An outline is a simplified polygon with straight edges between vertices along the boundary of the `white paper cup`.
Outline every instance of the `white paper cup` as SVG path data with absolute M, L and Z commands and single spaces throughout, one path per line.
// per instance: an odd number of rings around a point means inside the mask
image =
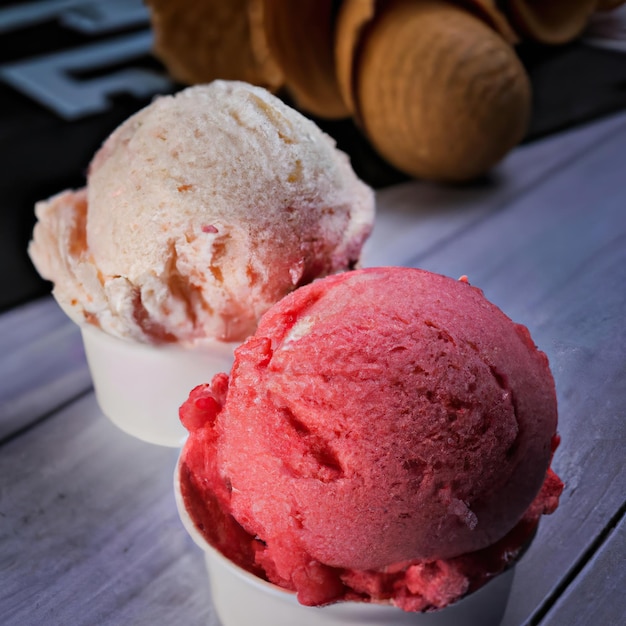
M 500 623 L 506 608 L 514 574 L 513 568 L 508 569 L 474 593 L 447 608 L 432 613 L 417 613 L 407 612 L 390 605 L 349 602 L 343 602 L 321 607 L 306 607 L 298 602 L 295 594 L 259 578 L 237 566 L 206 542 L 186 511 L 180 489 L 177 467 L 175 479 L 175 495 L 179 514 L 184 526 L 194 541 L 204 552 L 209 578 L 209 590 L 214 608 L 223 626 L 346 626 L 350 625 L 377 626 L 496 626 Z
M 208 347 L 188 349 L 174 345 L 153 345 L 127 341 L 108 334 L 91 325 L 84 325 L 81 329 L 84 346 L 97 400 L 102 412 L 117 426 L 128 434 L 150 443 L 179 448 L 188 434 L 179 421 L 179 408 L 196 385 L 209 382 L 216 373 L 230 371 L 234 359 L 233 350 L 240 344 L 216 341 Z

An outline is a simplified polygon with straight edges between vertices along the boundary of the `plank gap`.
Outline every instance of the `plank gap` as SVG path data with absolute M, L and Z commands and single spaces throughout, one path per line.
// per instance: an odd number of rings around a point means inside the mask
M 93 392 L 93 388 L 92 386 L 66 399 L 60 404 L 56 406 L 49 411 L 27 422 L 20 428 L 11 432 L 4 437 L 0 439 L 0 448 L 23 435 L 32 430 L 42 423 L 49 419 L 69 405 L 77 401 L 83 397 Z
M 625 501 L 610 519 L 607 524 L 583 553 L 578 561 L 564 577 L 561 581 L 539 606 L 537 610 L 531 617 L 527 623 L 527 626 L 539 626 L 540 624 L 570 584 L 574 582 L 582 571 L 600 549 L 625 516 L 626 512 L 626 503 Z

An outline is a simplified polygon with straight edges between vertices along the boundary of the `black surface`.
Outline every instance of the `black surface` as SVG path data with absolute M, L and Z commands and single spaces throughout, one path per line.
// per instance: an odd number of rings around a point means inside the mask
M 34 203 L 66 188 L 83 186 L 88 162 L 105 137 L 128 116 L 148 103 L 151 98 L 137 98 L 122 94 L 111 98 L 108 111 L 68 122 L 0 80 L 0 190 L 2 201 L 0 212 L 0 279 L 0 311 L 47 293 L 51 287 L 37 275 L 25 251 L 35 222 L 33 210 Z M 556 48 L 521 46 L 519 53 L 530 74 L 534 89 L 534 108 L 531 126 L 526 141 L 530 141 L 626 107 L 626 56 L 576 44 Z M 116 36 L 119 32 L 90 37 L 71 31 L 54 18 L 44 23 L 1 34 L 0 65 L 43 54 L 79 47 L 88 43 Z M 374 187 L 380 188 L 408 179 L 377 156 L 359 130 L 350 120 L 330 121 L 316 119 L 320 126 L 336 139 L 339 147 L 350 155 L 357 174 Z M 134 58 L 129 65 L 165 71 L 153 57 Z

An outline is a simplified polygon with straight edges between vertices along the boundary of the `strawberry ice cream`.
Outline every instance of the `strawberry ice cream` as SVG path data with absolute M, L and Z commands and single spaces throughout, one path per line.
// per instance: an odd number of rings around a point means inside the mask
M 402 268 L 371 268 L 328 277 L 294 291 L 265 314 L 254 336 L 237 349 L 230 377 L 219 373 L 212 382 L 195 388 L 181 409 L 181 420 L 190 433 L 179 460 L 179 486 L 187 512 L 209 543 L 242 568 L 296 593 L 302 605 L 321 605 L 343 600 L 391 603 L 411 612 L 441 608 L 476 590 L 515 561 L 532 536 L 541 515 L 555 510 L 563 484 L 548 467 L 558 442 L 555 387 L 546 356 L 536 348 L 526 328 L 514 323 L 470 284 L 416 269 Z
M 90 323 L 115 336 L 149 344 L 174 343 L 193 346 L 208 341 L 239 342 L 254 331 L 258 318 L 269 306 L 295 288 L 315 278 L 355 267 L 363 244 L 371 229 L 374 211 L 373 192 L 354 175 L 347 158 L 318 127 L 265 90 L 238 82 L 216 81 L 210 84 L 189 88 L 173 96 L 161 97 L 126 121 L 109 137 L 90 164 L 86 189 L 62 193 L 36 206 L 38 220 L 28 252 L 40 274 L 54 283 L 53 294 L 67 313 L 79 324 Z

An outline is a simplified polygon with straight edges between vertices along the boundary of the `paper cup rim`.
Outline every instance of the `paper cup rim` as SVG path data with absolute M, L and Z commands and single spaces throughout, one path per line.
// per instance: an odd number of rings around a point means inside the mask
M 108 332 L 95 324 L 89 323 L 78 324 L 81 333 L 86 333 L 102 339 L 106 338 L 112 342 L 121 345 L 126 346 L 127 349 L 140 351 L 151 352 L 157 351 L 162 352 L 180 352 L 184 353 L 191 352 L 223 352 L 227 354 L 239 346 L 243 342 L 232 342 L 222 341 L 216 338 L 208 337 L 204 338 L 196 343 L 172 342 L 152 343 L 119 336 Z

